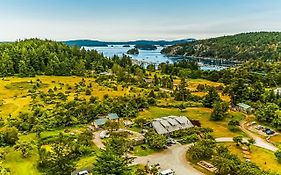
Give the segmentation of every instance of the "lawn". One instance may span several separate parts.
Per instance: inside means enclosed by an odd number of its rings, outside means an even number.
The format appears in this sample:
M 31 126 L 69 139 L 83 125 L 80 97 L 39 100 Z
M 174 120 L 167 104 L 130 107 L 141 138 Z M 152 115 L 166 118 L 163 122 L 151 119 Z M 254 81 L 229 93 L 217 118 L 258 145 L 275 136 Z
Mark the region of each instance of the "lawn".
M 213 129 L 214 131 L 214 135 L 216 138 L 221 137 L 232 137 L 243 134 L 242 132 L 238 132 L 234 133 L 228 130 L 228 120 L 225 121 L 215 122 L 209 120 L 212 110 L 207 108 L 188 108 L 184 111 L 182 113 L 179 109 L 173 108 L 166 108 L 152 107 L 148 110 L 146 110 L 140 113 L 140 117 L 143 117 L 149 120 L 155 119 L 156 118 L 163 117 L 171 115 L 178 116 L 187 116 L 189 119 L 198 120 L 201 122 L 202 127 L 208 127 Z M 238 112 L 231 112 L 232 116 L 234 113 L 236 117 L 242 117 L 242 114 Z
M 270 141 L 273 142 L 273 143 L 278 145 L 281 146 L 281 135 L 277 135 L 272 137 L 271 136 Z
M 273 152 L 254 146 L 252 146 L 251 149 L 251 161 L 260 167 L 264 170 L 269 170 L 274 172 L 281 173 L 281 165 L 277 160 L 275 157 Z M 244 160 L 242 150 L 233 143 L 224 143 L 224 145 L 226 145 L 230 151 L 232 153 L 236 155 L 242 160 Z
M 157 150 L 150 149 L 148 145 L 147 144 L 143 144 L 141 145 L 135 146 L 133 151 L 132 152 L 133 155 L 136 156 L 146 156 L 157 152 Z M 146 149 L 143 149 L 144 148 Z
M 28 158 L 22 158 L 21 153 L 17 151 L 13 151 L 15 150 L 12 148 L 8 148 L 8 153 L 5 157 L 5 161 L 4 166 L 10 169 L 11 170 L 11 174 L 30 175 L 39 175 L 43 174 L 41 173 L 37 170 L 38 154 L 34 150 L 32 156 Z
M 221 86 L 225 86 L 224 85 L 223 83 L 213 82 L 208 80 L 200 79 L 189 79 L 187 80 L 188 88 L 191 92 L 192 90 L 192 94 L 195 95 L 202 97 L 206 95 L 208 93 L 206 92 L 197 92 L 197 87 L 199 84 L 204 85 L 215 87 Z M 223 100 L 227 102 L 231 101 L 230 100 L 230 97 L 226 95 L 222 95 L 222 94 L 220 91 L 219 94 L 222 99 Z M 175 81 L 174 79 L 174 85 L 176 85 L 180 84 L 180 79 L 176 79 Z

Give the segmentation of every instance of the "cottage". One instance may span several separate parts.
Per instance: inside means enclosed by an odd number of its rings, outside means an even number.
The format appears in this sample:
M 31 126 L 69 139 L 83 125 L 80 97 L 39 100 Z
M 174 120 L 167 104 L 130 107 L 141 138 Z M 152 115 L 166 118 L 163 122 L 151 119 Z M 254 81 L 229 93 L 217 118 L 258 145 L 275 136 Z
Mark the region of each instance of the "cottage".
M 164 117 L 153 120 L 151 124 L 152 124 L 152 126 L 158 134 L 165 135 L 165 134 L 169 134 L 173 132 L 178 130 L 185 129 L 193 127 L 193 124 L 184 116 L 167 116 L 169 117 Z
M 104 126 L 108 119 L 104 118 L 100 118 L 102 119 L 96 119 L 94 122 L 94 124 L 95 128 L 99 128 L 103 126 Z
M 254 110 L 255 109 L 250 106 L 244 103 L 239 103 L 237 104 L 237 108 L 240 112 L 241 111 L 245 113 L 250 113 L 254 111 Z
M 95 128 L 99 129 L 100 128 L 105 125 L 105 123 L 109 120 L 115 120 L 119 119 L 118 115 L 115 113 L 112 113 L 108 114 L 108 115 L 101 118 L 95 120 L 94 123 Z
M 119 116 L 115 113 L 111 113 L 107 115 L 107 118 L 110 120 L 115 120 L 119 119 Z

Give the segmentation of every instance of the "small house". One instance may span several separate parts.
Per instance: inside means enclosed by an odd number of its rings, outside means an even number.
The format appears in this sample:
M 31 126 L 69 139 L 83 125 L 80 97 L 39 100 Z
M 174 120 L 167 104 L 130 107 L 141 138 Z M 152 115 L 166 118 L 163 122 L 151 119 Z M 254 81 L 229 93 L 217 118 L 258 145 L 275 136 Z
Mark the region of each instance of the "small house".
M 99 129 L 100 128 L 103 126 L 104 126 L 108 119 L 104 118 L 100 118 L 102 119 L 96 119 L 94 122 L 94 124 L 95 128 Z
M 94 125 L 96 129 L 100 129 L 101 127 L 105 125 L 108 120 L 115 120 L 119 119 L 118 115 L 115 113 L 111 113 L 106 116 L 104 116 L 98 119 L 94 120 Z
M 115 113 L 111 113 L 107 115 L 107 118 L 110 120 L 115 120 L 119 119 L 119 116 Z
M 237 108 L 240 112 L 241 111 L 245 113 L 250 113 L 254 111 L 254 110 L 255 109 L 250 106 L 244 103 L 239 103 L 237 104 Z

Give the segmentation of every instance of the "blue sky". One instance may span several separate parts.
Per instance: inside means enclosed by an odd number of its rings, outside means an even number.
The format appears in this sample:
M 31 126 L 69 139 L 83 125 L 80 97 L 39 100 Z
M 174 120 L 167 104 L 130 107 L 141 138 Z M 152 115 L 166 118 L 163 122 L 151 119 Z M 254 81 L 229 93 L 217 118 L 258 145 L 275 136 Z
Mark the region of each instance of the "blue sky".
M 121 40 L 119 41 L 141 39 L 168 39 L 193 38 L 206 38 L 243 32 L 256 31 L 281 31 L 281 24 L 280 20 L 281 12 L 281 0 L 0 0 L 0 40 L 14 40 L 35 37 L 52 39 L 56 40 L 79 39 L 95 39 L 111 41 Z

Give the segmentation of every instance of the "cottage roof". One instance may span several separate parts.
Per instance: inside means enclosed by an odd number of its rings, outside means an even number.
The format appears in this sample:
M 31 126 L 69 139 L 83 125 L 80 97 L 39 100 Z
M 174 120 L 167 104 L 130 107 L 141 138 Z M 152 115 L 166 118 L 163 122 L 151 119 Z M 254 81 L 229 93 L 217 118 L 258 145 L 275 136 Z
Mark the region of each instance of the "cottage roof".
M 105 124 L 107 120 L 106 118 L 101 118 L 103 119 L 97 119 L 94 121 L 97 126 L 101 126 Z
M 188 128 L 193 127 L 193 125 L 186 117 L 182 116 L 170 116 L 166 117 L 160 118 L 155 119 L 152 123 L 153 128 L 155 129 L 158 134 L 167 134 L 174 131 L 181 129 L 185 129 Z
M 108 119 L 113 120 L 118 119 L 119 118 L 117 114 L 115 113 L 111 113 L 107 115 Z

